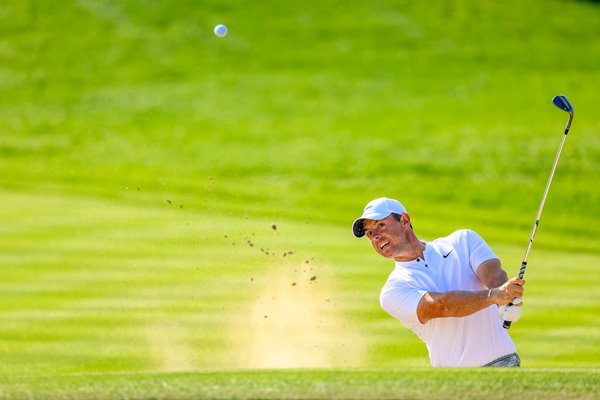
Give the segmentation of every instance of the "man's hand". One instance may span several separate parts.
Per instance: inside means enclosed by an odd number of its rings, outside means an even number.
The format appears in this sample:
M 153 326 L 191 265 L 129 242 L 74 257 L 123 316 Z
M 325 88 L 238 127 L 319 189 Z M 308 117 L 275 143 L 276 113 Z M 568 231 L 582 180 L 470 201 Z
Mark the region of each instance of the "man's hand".
M 513 299 L 518 298 L 522 298 L 524 294 L 524 287 L 525 281 L 517 277 L 514 277 L 506 282 L 498 288 L 494 289 L 491 294 L 491 300 L 496 304 L 500 306 L 505 305 L 510 303 L 514 303 Z
M 491 299 L 496 304 L 498 304 L 499 308 L 498 313 L 501 320 L 515 322 L 520 319 L 522 311 L 522 305 L 525 281 L 517 277 L 516 277 L 509 280 L 497 289 L 493 289 Z
M 522 310 L 522 305 L 523 299 L 520 297 L 513 299 L 512 304 L 503 305 L 499 306 L 498 314 L 501 320 L 515 322 L 519 320 L 521 316 Z

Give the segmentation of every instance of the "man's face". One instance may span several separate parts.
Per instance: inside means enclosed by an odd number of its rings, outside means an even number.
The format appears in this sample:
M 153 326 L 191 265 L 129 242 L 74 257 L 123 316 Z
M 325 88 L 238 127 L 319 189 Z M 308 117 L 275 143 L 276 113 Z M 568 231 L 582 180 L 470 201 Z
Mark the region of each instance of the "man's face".
M 386 258 L 394 258 L 400 255 L 407 244 L 404 229 L 405 220 L 396 220 L 393 215 L 390 215 L 382 220 L 364 220 L 363 227 L 366 237 L 370 240 L 373 247 L 377 253 Z

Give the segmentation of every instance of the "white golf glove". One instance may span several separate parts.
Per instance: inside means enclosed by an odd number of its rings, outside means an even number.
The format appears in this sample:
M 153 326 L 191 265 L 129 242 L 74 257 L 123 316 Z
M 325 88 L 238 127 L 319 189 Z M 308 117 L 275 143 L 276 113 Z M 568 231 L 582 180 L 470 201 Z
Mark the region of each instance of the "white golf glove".
M 519 320 L 521 316 L 522 310 L 522 304 L 523 300 L 520 296 L 516 298 L 514 298 L 512 304 L 508 304 L 499 306 L 498 313 L 501 320 L 515 322 Z

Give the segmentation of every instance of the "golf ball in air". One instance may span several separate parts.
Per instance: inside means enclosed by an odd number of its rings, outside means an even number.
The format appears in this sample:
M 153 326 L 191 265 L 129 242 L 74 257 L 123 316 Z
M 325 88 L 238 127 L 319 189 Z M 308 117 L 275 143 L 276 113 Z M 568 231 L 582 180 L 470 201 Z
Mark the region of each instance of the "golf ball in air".
M 214 34 L 218 37 L 222 37 L 226 36 L 228 31 L 226 26 L 221 24 L 218 25 L 214 27 Z

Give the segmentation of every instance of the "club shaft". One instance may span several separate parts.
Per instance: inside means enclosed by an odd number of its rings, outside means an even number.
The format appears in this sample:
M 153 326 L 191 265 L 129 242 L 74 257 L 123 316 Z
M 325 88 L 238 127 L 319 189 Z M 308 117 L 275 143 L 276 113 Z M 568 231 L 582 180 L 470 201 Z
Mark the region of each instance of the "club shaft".
M 573 114 L 571 113 L 565 129 L 565 131 L 558 149 L 542 198 L 536 217 L 525 254 L 521 266 L 518 276 L 521 279 L 523 279 L 527 265 L 528 258 L 532 247 L 535 236 L 546 200 L 555 172 L 566 139 L 573 119 Z M 504 321 L 503 326 L 505 329 L 509 329 L 511 325 L 511 321 Z
M 532 230 L 528 245 L 524 256 L 523 263 L 526 265 L 532 246 L 539 223 L 547 197 L 556 169 L 568 132 L 568 126 L 563 136 L 554 161 L 542 198 L 536 217 Z M 526 268 L 522 267 L 519 273 L 519 277 L 522 279 Z M 569 118 L 569 126 L 572 119 L 573 118 Z

